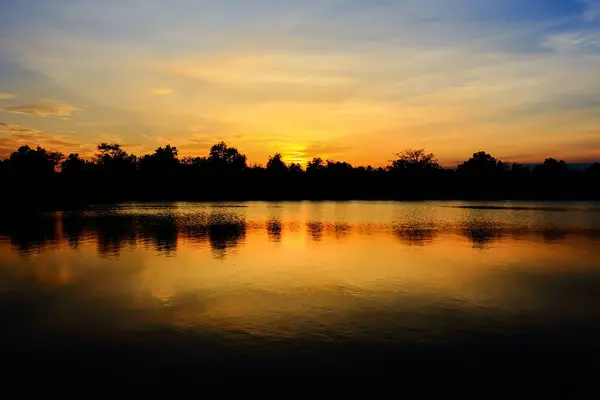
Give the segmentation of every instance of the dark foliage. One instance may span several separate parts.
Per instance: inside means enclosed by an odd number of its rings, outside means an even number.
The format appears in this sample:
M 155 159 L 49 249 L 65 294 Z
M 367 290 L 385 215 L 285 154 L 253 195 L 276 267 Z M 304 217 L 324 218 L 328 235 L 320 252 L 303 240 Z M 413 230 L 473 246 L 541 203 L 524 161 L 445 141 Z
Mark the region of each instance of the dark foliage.
M 157 148 L 154 153 L 138 157 L 128 153 L 118 144 L 101 143 L 91 161 L 82 160 L 78 154 L 65 155 L 40 148 L 21 147 L 7 159 L 0 162 L 0 184 L 2 188 L 2 202 L 15 205 L 49 207 L 132 200 L 187 200 L 374 199 L 600 199 L 600 164 L 596 163 L 584 170 L 571 169 L 565 161 L 548 158 L 540 165 L 532 169 L 516 163 L 505 163 L 484 152 L 478 152 L 454 169 L 443 169 L 433 154 L 426 153 L 423 149 L 402 151 L 386 168 L 354 167 L 347 163 L 316 158 L 309 162 L 304 170 L 299 164 L 286 164 L 281 154 L 277 153 L 269 158 L 266 167 L 248 165 L 246 155 L 222 142 L 212 146 L 207 157 L 186 158 L 180 159 L 177 148 L 169 145 Z

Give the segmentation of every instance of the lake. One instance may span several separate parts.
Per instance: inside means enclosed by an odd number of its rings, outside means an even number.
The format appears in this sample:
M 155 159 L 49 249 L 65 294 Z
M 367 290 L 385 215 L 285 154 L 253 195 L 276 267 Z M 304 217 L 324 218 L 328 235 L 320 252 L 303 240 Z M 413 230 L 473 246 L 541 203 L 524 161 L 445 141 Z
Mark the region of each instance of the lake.
M 317 380 L 332 382 L 468 381 L 474 377 L 496 379 L 502 375 L 537 377 L 598 377 L 600 373 L 600 203 L 480 202 L 248 202 L 244 203 L 133 203 L 27 216 L 4 213 L 0 226 L 0 355 L 4 365 L 3 378 L 50 382 L 171 382 L 177 380 L 203 382 L 265 379 L 301 383 Z

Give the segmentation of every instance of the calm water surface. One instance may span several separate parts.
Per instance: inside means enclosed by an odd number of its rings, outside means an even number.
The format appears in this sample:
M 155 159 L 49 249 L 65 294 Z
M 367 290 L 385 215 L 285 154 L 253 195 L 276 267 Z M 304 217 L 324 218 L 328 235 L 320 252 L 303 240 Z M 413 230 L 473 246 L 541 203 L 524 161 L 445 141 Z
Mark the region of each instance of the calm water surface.
M 37 216 L 5 215 L 0 223 L 0 355 L 6 368 L 3 377 L 36 381 L 150 382 L 177 380 L 237 382 L 258 377 L 300 381 L 315 379 L 359 382 L 417 380 L 451 380 L 508 375 L 549 376 L 600 376 L 600 203 L 494 203 L 296 202 L 274 203 L 250 202 L 246 203 L 158 203 L 94 207 L 82 212 L 57 212 Z

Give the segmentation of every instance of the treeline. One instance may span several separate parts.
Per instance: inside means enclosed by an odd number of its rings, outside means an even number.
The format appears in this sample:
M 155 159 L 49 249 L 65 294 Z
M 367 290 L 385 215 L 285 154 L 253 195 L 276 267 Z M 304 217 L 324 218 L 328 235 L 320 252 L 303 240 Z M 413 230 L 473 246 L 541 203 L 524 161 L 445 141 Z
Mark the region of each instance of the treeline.
M 287 164 L 279 153 L 271 156 L 265 166 L 249 165 L 246 155 L 222 142 L 212 146 L 207 157 L 179 157 L 177 148 L 169 145 L 157 148 L 154 153 L 138 157 L 125 151 L 120 144 L 101 143 L 92 160 L 84 160 L 77 154 L 65 155 L 41 148 L 21 147 L 0 163 L 0 183 L 2 190 L 2 202 L 17 205 L 82 205 L 93 203 L 135 200 L 193 200 L 370 199 L 600 199 L 600 164 L 596 163 L 584 170 L 572 169 L 565 161 L 549 158 L 534 168 L 515 163 L 505 163 L 484 152 L 478 152 L 454 169 L 442 168 L 435 156 L 422 150 L 406 150 L 397 154 L 387 167 L 353 166 L 348 163 L 315 158 L 305 166 L 293 163 Z

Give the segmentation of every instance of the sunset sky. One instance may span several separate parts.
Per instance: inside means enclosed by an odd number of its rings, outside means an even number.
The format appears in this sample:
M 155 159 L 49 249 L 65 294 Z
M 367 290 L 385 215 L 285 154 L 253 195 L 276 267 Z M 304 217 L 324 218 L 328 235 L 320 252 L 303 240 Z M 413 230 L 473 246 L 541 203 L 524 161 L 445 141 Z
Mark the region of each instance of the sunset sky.
M 265 163 L 269 155 L 280 151 L 286 161 L 304 163 L 316 156 L 359 164 L 385 165 L 395 152 L 407 148 L 424 148 L 438 155 L 443 164 L 450 167 L 482 149 L 506 161 L 536 162 L 550 156 L 575 162 L 600 161 L 600 0 L 101 0 L 0 0 L 0 156 L 5 157 L 23 143 L 90 156 L 100 141 L 119 142 L 129 151 L 140 155 L 168 143 L 178 146 L 181 156 L 206 155 L 211 144 L 223 140 L 247 154 L 250 162 Z

